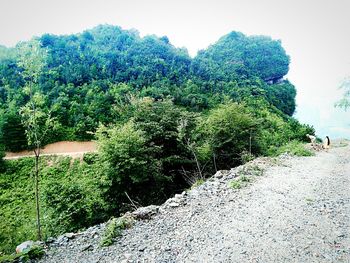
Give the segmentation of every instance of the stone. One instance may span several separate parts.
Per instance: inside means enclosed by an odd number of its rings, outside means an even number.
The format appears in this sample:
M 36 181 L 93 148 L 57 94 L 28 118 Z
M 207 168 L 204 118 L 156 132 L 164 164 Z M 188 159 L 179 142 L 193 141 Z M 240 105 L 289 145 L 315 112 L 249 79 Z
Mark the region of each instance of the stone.
M 73 239 L 76 235 L 75 233 L 66 233 L 63 235 L 69 239 Z
M 27 241 L 26 241 L 22 243 L 16 247 L 16 253 L 20 253 L 29 251 L 35 244 L 35 242 L 31 240 Z
M 159 206 L 154 205 L 150 205 L 150 206 L 138 208 L 137 210 L 131 213 L 132 216 L 137 219 L 149 219 L 153 216 L 159 212 Z
M 180 204 L 176 202 L 172 202 L 167 205 L 170 207 L 179 207 L 180 205 Z
M 92 250 L 93 248 L 92 244 L 88 244 L 84 246 L 82 246 L 81 251 L 83 251 Z
M 218 178 L 218 179 L 222 178 L 222 177 L 227 175 L 229 172 L 228 170 L 221 170 L 217 171 L 214 175 L 214 178 Z

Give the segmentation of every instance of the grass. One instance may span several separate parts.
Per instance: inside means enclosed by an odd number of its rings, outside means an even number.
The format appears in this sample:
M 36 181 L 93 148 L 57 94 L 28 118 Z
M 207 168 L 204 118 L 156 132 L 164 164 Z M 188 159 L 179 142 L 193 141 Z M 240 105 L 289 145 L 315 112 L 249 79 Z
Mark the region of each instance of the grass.
M 228 185 L 229 185 L 230 188 L 234 189 L 238 189 L 242 188 L 242 184 L 240 180 L 234 180 L 230 181 Z
M 113 244 L 114 243 L 114 239 L 122 235 L 122 230 L 129 228 L 133 225 L 133 221 L 134 221 L 131 217 L 121 216 L 123 217 L 116 218 L 112 218 L 107 225 L 100 243 L 101 246 L 109 246 Z
M 253 177 L 258 176 L 262 176 L 264 171 L 263 169 L 256 165 L 245 165 L 237 172 L 238 178 L 233 180 L 228 183 L 229 188 L 235 189 L 239 189 L 246 186 L 251 182 Z
M 239 171 L 238 172 L 238 176 L 242 177 L 253 176 L 262 176 L 264 171 L 263 169 L 256 165 L 246 165 L 248 166 L 243 166 L 241 170 Z
M 309 150 L 308 150 L 305 148 L 303 143 L 296 141 L 292 141 L 284 145 L 277 149 L 275 153 L 272 155 L 276 155 L 277 156 L 284 153 L 287 153 L 291 155 L 298 156 L 312 156 L 315 154 Z
M 203 184 L 204 184 L 205 180 L 203 179 L 199 179 L 197 180 L 196 180 L 194 184 L 191 186 L 191 190 Z
M 238 179 L 230 181 L 228 184 L 229 187 L 233 189 L 239 189 L 247 185 L 248 185 L 248 184 L 251 180 L 251 178 L 250 178 L 245 175 L 241 175 Z

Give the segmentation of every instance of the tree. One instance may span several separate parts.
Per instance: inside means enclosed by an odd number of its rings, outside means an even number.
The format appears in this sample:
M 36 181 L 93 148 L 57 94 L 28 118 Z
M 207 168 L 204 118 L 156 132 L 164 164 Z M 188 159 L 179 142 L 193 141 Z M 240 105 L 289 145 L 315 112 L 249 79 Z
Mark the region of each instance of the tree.
M 252 134 L 256 133 L 257 125 L 256 121 L 243 105 L 231 102 L 227 102 L 210 111 L 208 117 L 204 119 L 204 120 L 199 127 L 199 131 L 202 135 L 203 139 L 203 144 L 209 145 L 211 151 L 208 151 L 209 156 L 215 154 L 216 162 L 218 166 L 218 169 L 226 169 L 234 166 L 240 163 L 242 152 L 249 151 L 255 138 L 252 138 Z
M 107 192 L 107 198 L 113 212 L 119 212 L 123 201 L 127 201 L 125 193 L 132 194 L 133 197 L 141 197 L 143 201 L 152 194 L 151 184 L 154 178 L 158 178 L 160 171 L 160 166 L 158 161 L 152 157 L 151 150 L 146 144 L 145 134 L 141 130 L 137 129 L 131 120 L 126 123 L 109 127 L 101 126 L 96 133 L 98 140 L 100 159 L 99 159 L 102 172 L 109 182 L 109 186 Z
M 337 107 L 344 108 L 342 109 L 347 110 L 350 106 L 350 78 L 348 78 L 344 80 L 341 85 L 340 88 L 344 90 L 344 94 L 342 99 L 338 101 L 335 105 Z
M 2 167 L 3 159 L 5 157 L 4 146 L 0 141 L 0 164 Z
M 40 93 L 40 88 L 38 84 L 40 75 L 42 72 L 45 65 L 46 52 L 40 46 L 40 42 L 33 40 L 35 41 L 27 42 L 20 47 L 20 53 L 18 65 L 23 69 L 22 74 L 25 80 L 25 84 L 24 91 L 29 98 L 29 101 L 20 109 L 20 113 L 25 130 L 29 148 L 34 150 L 35 158 L 35 169 L 34 173 L 35 187 L 35 197 L 37 224 L 37 236 L 40 241 L 42 237 L 40 218 L 39 184 L 39 163 L 41 150 L 46 134 L 53 122 L 53 120 L 48 112 L 44 108 L 45 103 L 44 96 Z

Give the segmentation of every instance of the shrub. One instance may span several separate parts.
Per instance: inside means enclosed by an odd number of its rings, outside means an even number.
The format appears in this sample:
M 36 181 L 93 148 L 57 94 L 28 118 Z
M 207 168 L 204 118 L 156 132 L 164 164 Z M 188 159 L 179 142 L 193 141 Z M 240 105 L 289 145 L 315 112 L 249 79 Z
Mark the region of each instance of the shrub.
M 199 131 L 211 147 L 212 153 L 215 154 L 218 167 L 218 169 L 225 169 L 233 167 L 241 162 L 241 153 L 249 149 L 251 141 L 251 135 L 256 129 L 256 123 L 253 117 L 249 114 L 244 106 L 232 102 L 228 102 L 225 104 L 219 105 L 217 108 L 213 109 L 200 125 Z M 209 155 L 208 159 L 212 157 Z

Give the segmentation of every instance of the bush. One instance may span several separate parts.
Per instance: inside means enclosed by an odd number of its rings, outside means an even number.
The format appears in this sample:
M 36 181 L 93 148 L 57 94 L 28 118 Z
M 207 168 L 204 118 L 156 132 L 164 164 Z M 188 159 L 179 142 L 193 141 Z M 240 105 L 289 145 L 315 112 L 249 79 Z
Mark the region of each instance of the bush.
M 48 219 L 43 222 L 47 232 L 51 235 L 59 234 L 66 232 L 76 231 L 80 229 L 94 224 L 99 223 L 108 218 L 106 214 L 107 206 L 104 199 L 104 192 L 102 183 L 103 179 L 98 172 L 99 167 L 95 165 L 89 165 L 78 160 L 74 160 L 70 158 L 65 158 L 56 160 L 56 164 L 43 170 L 42 178 L 42 193 L 43 211 Z
M 250 137 L 255 133 L 257 124 L 253 117 L 249 114 L 244 106 L 233 102 L 229 102 L 221 105 L 217 108 L 210 111 L 208 117 L 204 119 L 200 126 L 199 131 L 204 139 L 211 147 L 211 154 L 215 154 L 218 169 L 225 169 L 233 167 L 236 165 L 241 163 L 241 153 L 249 150 L 249 149 L 254 143 L 254 138 Z M 211 156 L 207 156 L 208 160 L 212 158 Z
M 43 236 L 47 237 L 78 230 L 104 221 L 108 219 L 107 211 L 107 207 L 104 201 L 104 177 L 98 172 L 102 169 L 96 165 L 89 165 L 78 160 L 75 161 L 67 157 L 43 157 L 40 164 L 42 167 L 40 186 L 41 202 L 41 213 Z M 15 246 L 26 240 L 36 240 L 35 206 L 34 199 L 32 174 L 34 162 L 34 158 L 23 158 L 16 160 L 7 160 L 3 171 L 0 171 L 0 207 L 1 211 L 0 216 L 0 253 L 10 253 L 14 250 Z
M 128 202 L 125 192 L 132 196 L 145 196 L 154 190 L 151 184 L 158 180 L 162 180 L 160 170 L 160 166 L 159 161 L 152 157 L 155 148 L 147 147 L 144 132 L 136 128 L 134 122 L 130 121 L 124 124 L 112 126 L 108 128 L 104 127 L 100 127 L 97 132 L 98 143 L 100 153 L 99 164 L 101 167 L 101 172 L 107 176 L 109 184 L 106 197 L 112 209 L 115 213 L 120 212 L 123 202 Z

